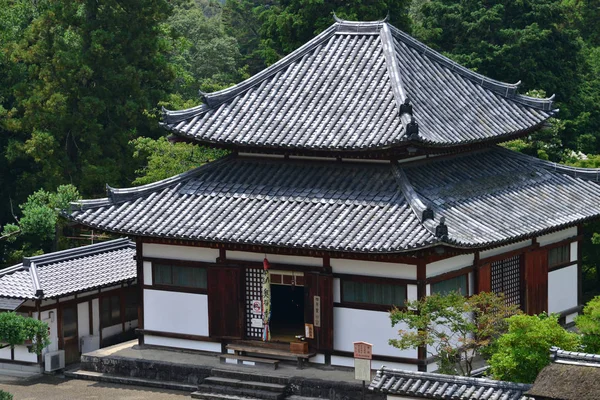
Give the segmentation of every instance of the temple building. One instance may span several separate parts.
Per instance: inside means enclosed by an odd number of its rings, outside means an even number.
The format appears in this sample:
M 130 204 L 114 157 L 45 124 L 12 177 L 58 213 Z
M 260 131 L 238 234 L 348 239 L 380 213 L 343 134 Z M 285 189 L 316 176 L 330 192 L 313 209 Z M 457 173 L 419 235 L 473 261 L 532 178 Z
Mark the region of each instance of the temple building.
M 466 295 L 484 291 L 500 292 L 528 313 L 560 313 L 565 323 L 571 323 L 581 304 L 581 223 L 600 215 L 600 171 L 560 166 L 505 149 L 497 144 L 528 135 L 544 127 L 556 112 L 552 99 L 531 98 L 518 93 L 519 84 L 504 84 L 468 70 L 385 22 L 353 22 L 337 20 L 334 24 L 305 45 L 258 74 L 230 88 L 203 96 L 203 105 L 185 110 L 164 112 L 163 127 L 177 139 L 231 151 L 228 156 L 160 182 L 128 189 L 107 188 L 107 198 L 73 203 L 70 218 L 87 227 L 132 236 L 137 242 L 137 272 L 140 288 L 139 340 L 141 344 L 214 352 L 276 353 L 304 336 L 310 362 L 353 366 L 353 341 L 373 343 L 373 366 L 425 371 L 435 369 L 434 358 L 423 348 L 402 351 L 387 344 L 403 326 L 391 327 L 388 312 L 393 306 L 404 307 L 404 301 L 456 289 Z

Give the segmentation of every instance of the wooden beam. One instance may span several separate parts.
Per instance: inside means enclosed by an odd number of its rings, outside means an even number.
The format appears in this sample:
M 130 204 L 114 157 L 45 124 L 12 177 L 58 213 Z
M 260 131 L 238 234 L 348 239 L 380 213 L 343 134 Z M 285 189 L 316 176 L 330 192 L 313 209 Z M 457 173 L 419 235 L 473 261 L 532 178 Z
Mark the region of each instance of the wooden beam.
M 144 261 L 143 256 L 143 239 L 140 237 L 136 237 L 136 259 L 137 275 L 138 297 L 138 328 L 142 330 L 144 329 L 144 270 L 143 265 Z M 138 344 L 143 346 L 144 342 L 144 337 L 142 333 L 138 338 Z
M 422 258 L 417 265 L 417 294 L 419 301 L 427 296 L 426 289 L 427 282 L 426 281 L 426 261 Z M 418 370 L 422 372 L 427 372 L 427 365 L 426 361 L 427 357 L 427 351 L 426 346 L 420 346 L 417 348 L 418 364 Z

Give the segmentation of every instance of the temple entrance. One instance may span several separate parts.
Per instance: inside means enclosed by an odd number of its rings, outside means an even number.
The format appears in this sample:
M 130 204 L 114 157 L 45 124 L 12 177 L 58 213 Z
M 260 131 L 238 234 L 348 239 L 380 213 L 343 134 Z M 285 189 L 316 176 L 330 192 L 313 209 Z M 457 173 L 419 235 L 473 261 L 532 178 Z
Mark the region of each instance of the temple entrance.
M 284 342 L 295 341 L 295 336 L 304 334 L 304 298 L 303 277 L 302 273 L 283 271 L 272 271 L 271 276 L 271 318 L 270 322 L 271 336 L 271 341 Z

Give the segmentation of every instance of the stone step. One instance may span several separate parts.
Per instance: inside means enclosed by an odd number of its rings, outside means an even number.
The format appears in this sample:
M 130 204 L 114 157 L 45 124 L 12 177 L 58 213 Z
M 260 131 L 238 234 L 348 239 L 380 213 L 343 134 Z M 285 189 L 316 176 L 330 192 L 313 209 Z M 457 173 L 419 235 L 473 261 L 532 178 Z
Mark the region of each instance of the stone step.
M 280 360 L 276 360 L 265 358 L 253 357 L 231 354 L 221 354 L 218 356 L 222 364 L 223 363 L 228 364 L 233 364 L 246 366 L 250 366 L 263 367 L 273 369 L 277 369 Z
M 73 370 L 69 371 L 65 371 L 64 375 L 70 378 L 87 380 L 111 383 L 133 385 L 159 388 L 173 390 L 178 390 L 188 392 L 193 392 L 197 390 L 198 385 L 187 384 L 178 382 L 166 381 L 160 381 L 155 379 L 151 379 L 132 377 L 117 376 L 99 372 L 80 370 Z
M 242 380 L 243 381 L 250 381 L 272 383 L 283 385 L 287 385 L 290 381 L 290 377 L 282 376 L 277 376 L 270 374 L 262 373 L 249 370 L 247 371 L 240 371 L 239 369 L 213 368 L 211 371 L 211 376 L 218 377 Z
M 203 393 L 223 394 L 244 397 L 249 397 L 267 400 L 282 400 L 285 396 L 284 391 L 276 392 L 269 390 L 262 390 L 245 387 L 228 386 L 212 384 L 206 384 L 204 383 L 198 386 L 197 391 Z
M 206 377 L 202 383 L 202 384 L 206 384 L 236 387 L 267 391 L 278 392 L 280 393 L 286 391 L 286 385 L 279 384 L 254 381 L 243 380 L 231 378 L 215 377 Z
M 195 399 L 210 400 L 259 400 L 261 399 L 249 397 L 224 394 L 214 393 L 206 393 L 198 391 L 191 393 L 191 397 Z

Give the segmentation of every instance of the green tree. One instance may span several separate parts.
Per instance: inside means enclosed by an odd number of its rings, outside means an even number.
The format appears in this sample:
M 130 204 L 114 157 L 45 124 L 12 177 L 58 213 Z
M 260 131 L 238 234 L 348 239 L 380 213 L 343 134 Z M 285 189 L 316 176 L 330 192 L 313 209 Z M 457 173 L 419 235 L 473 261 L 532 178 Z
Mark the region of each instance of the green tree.
M 29 349 L 31 353 L 41 354 L 42 350 L 50 344 L 48 328 L 47 323 L 38 320 L 30 317 L 24 317 L 13 312 L 2 312 L 0 315 L 0 348 L 8 347 L 13 348 L 18 345 L 22 345 L 29 341 L 30 342 Z
M 227 151 L 203 147 L 187 143 L 170 143 L 166 138 L 162 137 L 156 140 L 150 138 L 140 137 L 130 142 L 134 147 L 133 157 L 140 160 L 146 166 L 136 171 L 137 177 L 133 182 L 134 185 L 142 185 L 162 180 L 187 171 L 197 167 L 203 164 L 217 159 L 227 154 Z
M 580 338 L 576 333 L 569 332 L 559 325 L 557 315 L 549 315 L 542 314 L 537 316 L 521 315 L 512 316 L 508 320 L 508 332 L 502 335 L 497 341 L 489 361 L 491 374 L 494 379 L 524 383 L 532 383 L 543 368 L 550 363 L 549 354 L 551 347 L 555 346 L 568 351 L 574 351 L 579 348 Z
M 60 185 L 55 192 L 48 192 L 42 189 L 38 190 L 28 197 L 27 201 L 19 206 L 21 213 L 20 217 L 15 216 L 16 222 L 3 225 L 2 238 L 12 244 L 5 260 L 8 263 L 18 262 L 24 256 L 31 256 L 58 249 L 58 233 L 65 222 L 59 220 L 59 213 L 68 209 L 69 203 L 81 198 L 76 188 L 72 185 Z
M 587 303 L 583 310 L 583 314 L 576 317 L 575 322 L 577 328 L 582 335 L 582 343 L 583 351 L 596 354 L 600 353 L 600 296 L 597 296 Z
M 419 300 L 410 301 L 406 303 L 406 309 L 395 309 L 391 311 L 390 316 L 393 326 L 403 322 L 408 329 L 399 331 L 400 338 L 389 340 L 390 345 L 402 349 L 408 349 L 426 345 L 429 354 L 438 357 L 438 365 L 440 373 L 453 374 L 458 373 L 462 375 L 470 376 L 473 368 L 473 360 L 478 356 L 484 355 L 484 350 L 493 344 L 494 340 L 509 328 L 505 317 L 518 313 L 518 308 L 513 305 L 507 305 L 502 295 L 484 292 L 467 298 L 457 293 L 453 292 L 446 295 L 434 294 Z

